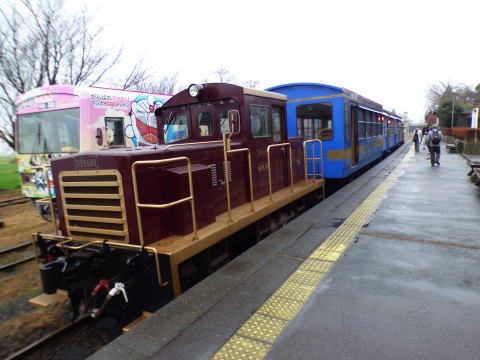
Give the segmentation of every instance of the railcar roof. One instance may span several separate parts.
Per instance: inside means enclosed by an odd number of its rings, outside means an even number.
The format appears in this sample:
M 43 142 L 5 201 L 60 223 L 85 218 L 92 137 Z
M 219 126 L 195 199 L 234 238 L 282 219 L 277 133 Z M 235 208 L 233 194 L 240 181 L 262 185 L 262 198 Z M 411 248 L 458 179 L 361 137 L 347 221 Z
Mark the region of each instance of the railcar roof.
M 170 98 L 172 95 L 160 93 L 154 93 L 146 91 L 129 90 L 121 89 L 109 88 L 94 86 L 79 86 L 64 84 L 56 84 L 54 85 L 46 85 L 32 89 L 18 96 L 15 100 L 17 106 L 26 101 L 36 97 L 48 95 L 58 95 L 60 94 L 77 96 L 81 95 L 86 96 L 91 94 L 127 97 L 132 98 L 142 95 L 149 95 L 160 96 Z
M 268 91 L 275 91 L 284 88 L 288 88 L 304 86 L 308 86 L 326 88 L 330 89 L 337 92 L 344 93 L 344 89 L 342 88 L 331 85 L 320 83 L 300 82 L 296 83 L 289 83 L 276 86 L 265 89 Z
M 289 95 L 289 99 L 294 99 L 299 97 L 303 97 L 305 94 L 292 93 L 294 90 L 300 88 L 311 87 L 313 92 L 315 87 L 320 91 L 330 95 L 337 94 L 343 94 L 354 100 L 367 105 L 378 108 L 383 108 L 381 104 L 363 96 L 351 90 L 327 84 L 319 83 L 301 82 L 296 83 L 291 83 L 283 84 L 268 88 L 267 91 L 292 91 Z

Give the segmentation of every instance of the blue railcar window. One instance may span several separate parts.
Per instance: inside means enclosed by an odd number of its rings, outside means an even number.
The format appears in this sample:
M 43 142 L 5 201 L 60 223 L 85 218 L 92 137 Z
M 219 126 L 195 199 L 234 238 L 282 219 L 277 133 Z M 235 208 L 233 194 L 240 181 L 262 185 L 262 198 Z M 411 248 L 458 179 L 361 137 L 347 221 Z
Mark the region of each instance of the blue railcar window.
M 269 114 L 269 110 L 270 110 L 268 106 L 258 105 L 250 105 L 250 110 L 251 132 L 253 137 L 271 137 L 272 135 L 271 123 Z
M 372 114 L 370 111 L 366 111 L 366 137 L 369 138 L 372 136 Z
M 302 134 L 305 139 L 313 139 L 315 138 L 323 140 L 328 140 L 333 139 L 333 107 L 331 103 L 322 102 L 324 103 L 313 103 L 300 105 L 296 107 L 297 129 L 297 133 L 300 137 Z
M 312 139 L 313 137 L 313 132 L 312 119 L 303 119 L 303 121 L 304 137 L 307 139 Z
M 363 110 L 358 110 L 358 122 L 359 138 L 362 139 L 366 138 L 366 128 L 365 115 L 365 111 Z
M 303 131 L 302 120 L 301 118 L 297 118 L 297 136 L 302 137 L 303 137 Z

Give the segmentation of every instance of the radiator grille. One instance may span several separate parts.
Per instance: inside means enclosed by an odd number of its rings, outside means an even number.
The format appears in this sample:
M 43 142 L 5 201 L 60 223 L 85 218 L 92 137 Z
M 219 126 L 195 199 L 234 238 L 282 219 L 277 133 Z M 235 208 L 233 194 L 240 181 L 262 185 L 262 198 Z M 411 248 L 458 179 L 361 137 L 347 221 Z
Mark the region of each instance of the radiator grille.
M 75 239 L 82 240 L 114 240 L 128 243 L 128 232 L 123 195 L 121 176 L 117 170 L 101 170 L 97 171 L 85 170 L 83 171 L 65 171 L 60 173 L 59 177 L 65 218 L 68 235 Z

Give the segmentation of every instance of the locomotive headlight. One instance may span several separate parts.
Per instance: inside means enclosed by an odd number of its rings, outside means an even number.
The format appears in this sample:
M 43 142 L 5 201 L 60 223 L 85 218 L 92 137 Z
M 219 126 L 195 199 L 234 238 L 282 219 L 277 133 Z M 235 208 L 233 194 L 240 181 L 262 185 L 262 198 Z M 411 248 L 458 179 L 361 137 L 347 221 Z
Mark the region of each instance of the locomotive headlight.
M 203 89 L 203 86 L 199 84 L 192 84 L 188 87 L 188 91 L 189 95 L 193 97 L 197 97 L 202 89 Z

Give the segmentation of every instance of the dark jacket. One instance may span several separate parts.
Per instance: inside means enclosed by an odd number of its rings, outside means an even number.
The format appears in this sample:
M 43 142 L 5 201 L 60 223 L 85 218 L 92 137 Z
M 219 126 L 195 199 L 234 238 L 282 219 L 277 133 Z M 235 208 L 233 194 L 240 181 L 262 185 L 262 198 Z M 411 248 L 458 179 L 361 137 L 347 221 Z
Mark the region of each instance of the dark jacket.
M 419 131 L 415 131 L 412 141 L 415 142 L 420 142 L 421 138 L 421 132 Z
M 442 138 L 442 134 L 441 131 L 437 129 L 433 129 L 433 130 L 429 132 L 427 139 L 427 146 L 437 148 L 437 147 L 439 148 L 440 147 L 440 143 L 436 144 L 433 143 L 432 140 L 435 133 L 439 133 L 438 134 L 440 137 L 440 142 Z

